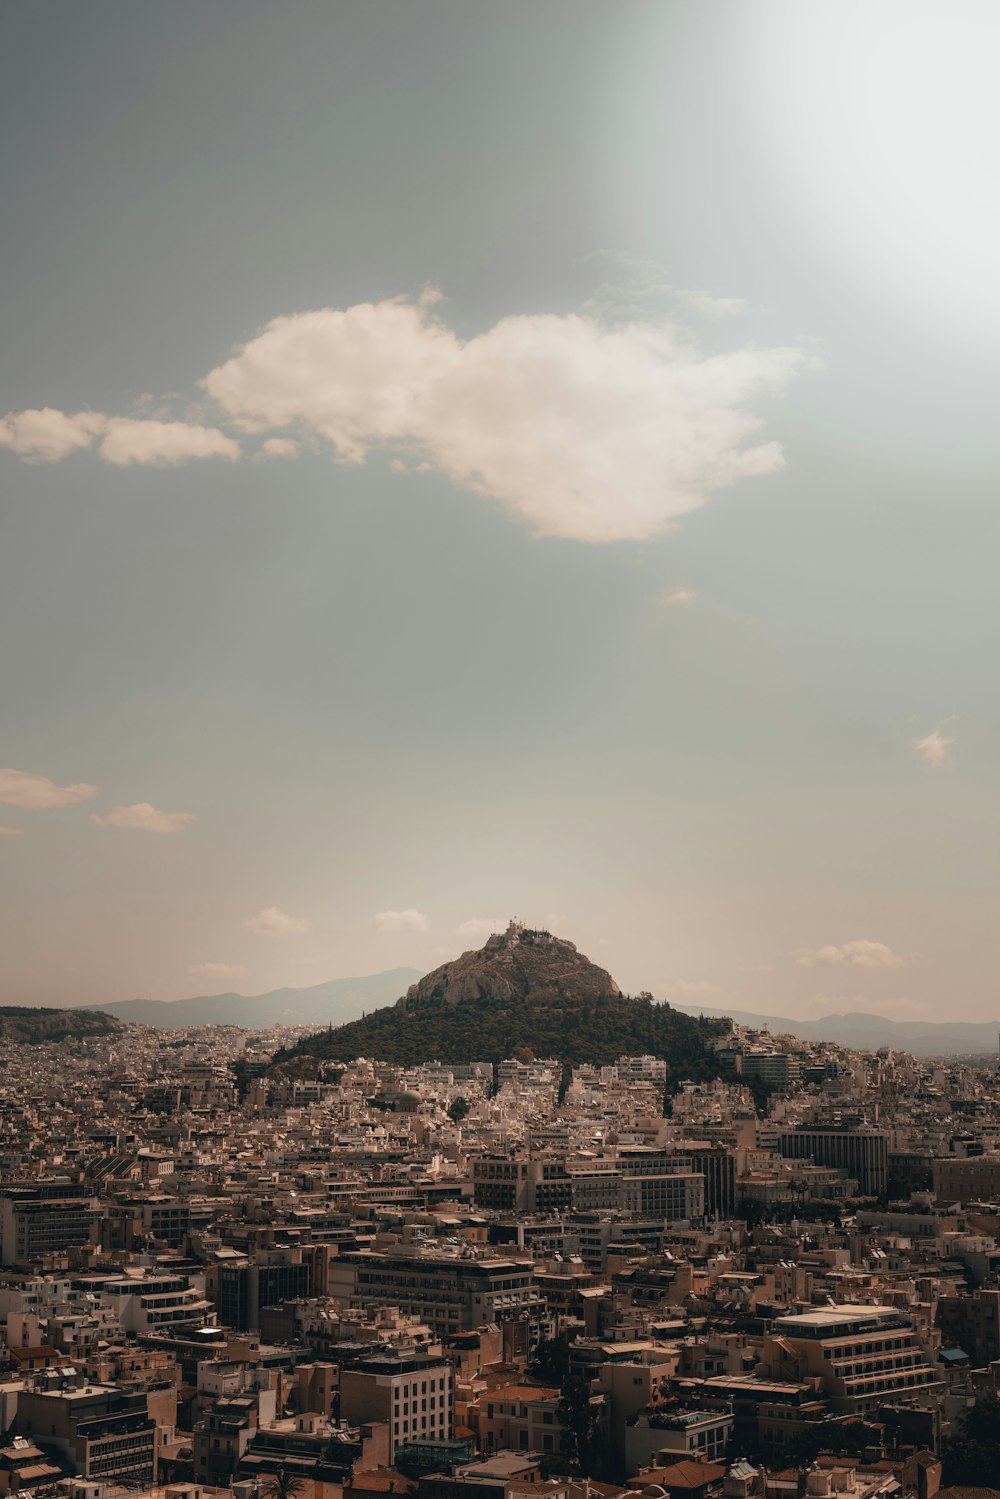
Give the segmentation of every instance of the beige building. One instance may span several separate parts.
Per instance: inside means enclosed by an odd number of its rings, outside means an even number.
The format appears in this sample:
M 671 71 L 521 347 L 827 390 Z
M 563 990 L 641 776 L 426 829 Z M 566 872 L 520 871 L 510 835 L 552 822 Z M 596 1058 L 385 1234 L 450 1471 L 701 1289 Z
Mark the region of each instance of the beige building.
M 935 1370 L 929 1363 L 908 1317 L 895 1307 L 844 1304 L 777 1318 L 772 1335 L 765 1337 L 759 1374 L 765 1378 L 800 1381 L 815 1379 L 836 1412 L 874 1412 L 882 1402 L 910 1398 L 923 1405 L 944 1387 Z
M 340 1380 L 340 1419 L 353 1426 L 380 1420 L 389 1423 L 389 1463 L 394 1462 L 397 1447 L 413 1441 L 438 1441 L 452 1437 L 454 1426 L 454 1398 L 452 1365 L 435 1355 L 421 1354 L 395 1356 L 387 1355 L 366 1360 L 356 1368 L 343 1370 Z

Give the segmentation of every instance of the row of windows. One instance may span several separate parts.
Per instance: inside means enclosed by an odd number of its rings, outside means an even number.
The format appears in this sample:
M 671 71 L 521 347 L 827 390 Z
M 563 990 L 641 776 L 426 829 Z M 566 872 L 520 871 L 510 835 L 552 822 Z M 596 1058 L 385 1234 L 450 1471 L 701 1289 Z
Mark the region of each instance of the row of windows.
M 432 1377 L 430 1380 L 424 1379 L 420 1381 L 419 1393 L 425 1396 L 428 1392 L 428 1387 L 432 1392 L 436 1389 L 443 1391 L 446 1386 L 446 1378 L 442 1376 L 436 1380 Z M 401 1397 L 401 1393 L 405 1395 L 417 1395 L 417 1381 L 415 1380 L 410 1384 L 402 1387 L 398 1386 L 394 1389 L 394 1400 L 398 1403 Z

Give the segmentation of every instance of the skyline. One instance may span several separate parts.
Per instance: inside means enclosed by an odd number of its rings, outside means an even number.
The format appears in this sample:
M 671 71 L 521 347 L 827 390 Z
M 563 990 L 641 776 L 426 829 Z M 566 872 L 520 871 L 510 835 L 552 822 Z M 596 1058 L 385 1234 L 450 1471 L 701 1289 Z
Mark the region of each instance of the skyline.
M 208 13 L 107 4 L 98 15 L 44 1 L 7 16 L 1 107 L 11 150 L 1 167 L 9 240 L 0 332 L 2 726 L 0 752 L 0 1002 L 59 1005 L 309 984 L 406 965 L 426 971 L 516 916 L 569 937 L 631 992 L 807 1019 L 850 1008 L 906 1019 L 995 1017 L 999 713 L 988 664 L 998 605 L 990 567 L 998 536 L 991 415 L 996 224 L 979 188 L 997 106 L 983 84 L 997 19 L 985 5 L 838 5 L 644 3 L 485 7 L 218 4 Z

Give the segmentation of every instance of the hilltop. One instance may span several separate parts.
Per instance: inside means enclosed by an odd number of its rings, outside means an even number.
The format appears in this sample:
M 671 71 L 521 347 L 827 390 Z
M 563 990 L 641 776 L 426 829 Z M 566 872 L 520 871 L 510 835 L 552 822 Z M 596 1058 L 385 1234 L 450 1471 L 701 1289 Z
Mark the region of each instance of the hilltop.
M 34 1044 L 110 1034 L 120 1029 L 120 1023 L 101 1011 L 37 1008 L 18 1006 L 0 1006 L 0 1042 L 11 1044 Z
M 415 982 L 395 1005 L 307 1039 L 275 1059 L 280 1065 L 297 1058 L 350 1061 L 362 1055 L 407 1066 L 438 1058 L 444 1062 L 499 1061 L 524 1046 L 540 1057 L 555 1057 L 567 1064 L 608 1064 L 624 1054 L 654 1054 L 667 1059 L 673 1077 L 707 1077 L 715 1069 L 703 1042 L 722 1028 L 717 1022 L 698 1021 L 646 996 L 625 997 L 610 974 L 580 953 L 572 942 L 511 923 L 506 932 L 490 937 L 482 948 L 466 952 Z

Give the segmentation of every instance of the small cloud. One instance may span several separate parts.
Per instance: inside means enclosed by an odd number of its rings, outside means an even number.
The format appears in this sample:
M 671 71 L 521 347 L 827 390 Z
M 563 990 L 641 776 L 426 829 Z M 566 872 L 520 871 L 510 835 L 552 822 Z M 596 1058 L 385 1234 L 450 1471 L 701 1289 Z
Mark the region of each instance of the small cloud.
M 191 966 L 188 971 L 190 977 L 198 980 L 215 981 L 229 981 L 247 977 L 249 973 L 249 969 L 242 965 L 224 962 L 206 962 Z
M 427 915 L 413 908 L 399 910 L 387 910 L 376 913 L 374 920 L 377 930 L 385 932 L 412 931 L 427 931 L 431 925 Z
M 586 308 L 603 318 L 615 321 L 642 320 L 677 312 L 693 312 L 703 318 L 715 321 L 745 312 L 748 305 L 740 298 L 720 296 L 700 290 L 680 288 L 673 285 L 662 266 L 656 261 L 625 251 L 598 251 L 583 257 L 582 263 L 594 265 L 605 278 L 588 299 Z
M 0 422 L 0 447 L 6 447 L 29 462 L 59 462 L 73 452 L 90 447 L 95 437 L 104 430 L 105 420 L 99 413 L 85 412 L 69 415 L 52 407 L 8 413 Z
M 957 742 L 955 737 L 950 737 L 944 734 L 939 724 L 931 733 L 922 738 L 910 740 L 911 746 L 926 766 L 932 769 L 941 769 L 948 762 L 950 748 Z
M 501 918 L 471 918 L 459 924 L 455 929 L 455 935 L 460 938 L 467 938 L 472 939 L 485 938 L 498 931 L 504 930 L 507 925 L 507 921 Z
M 699 595 L 696 590 L 688 587 L 677 587 L 663 594 L 660 602 L 666 607 L 690 607 L 698 601 Z
M 308 924 L 304 919 L 292 916 L 275 906 L 263 909 L 245 922 L 245 928 L 258 935 L 281 938 L 303 933 L 308 929 Z
M 15 838 L 24 835 L 24 829 L 16 827 L 0 825 L 0 838 Z
M 276 437 L 269 439 L 262 444 L 256 456 L 259 459 L 273 459 L 294 458 L 299 453 L 299 444 L 293 439 Z
M 0 770 L 0 804 L 32 810 L 43 810 L 68 806 L 89 799 L 98 794 L 99 787 L 83 783 L 66 786 L 59 786 L 44 775 L 7 768 Z
M 117 806 L 106 814 L 91 813 L 91 820 L 97 826 L 133 830 L 156 834 L 174 834 L 199 820 L 194 814 L 183 812 L 162 812 L 148 803 Z
M 796 960 L 796 966 L 806 968 L 827 966 L 834 967 L 857 967 L 869 969 L 881 969 L 898 968 L 905 965 L 907 960 L 896 954 L 886 944 L 858 938 L 840 945 L 827 945 L 813 952 L 804 954 Z

